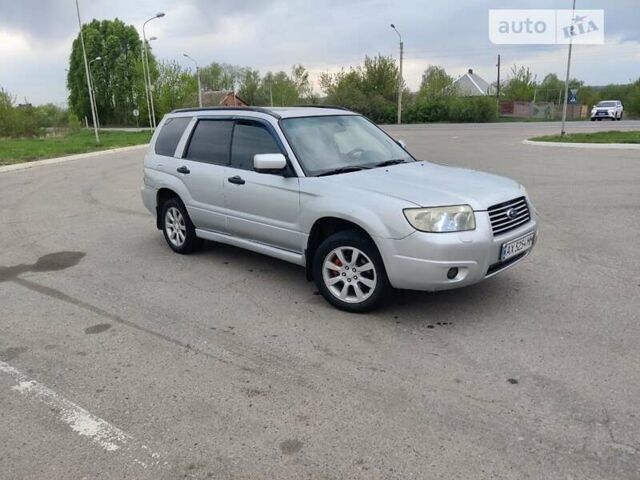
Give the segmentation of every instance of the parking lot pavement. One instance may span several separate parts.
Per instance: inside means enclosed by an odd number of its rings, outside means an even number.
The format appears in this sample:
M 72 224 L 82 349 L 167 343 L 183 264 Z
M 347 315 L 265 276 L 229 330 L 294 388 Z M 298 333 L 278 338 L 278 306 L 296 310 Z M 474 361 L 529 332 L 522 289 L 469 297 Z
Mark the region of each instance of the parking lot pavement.
M 387 308 L 369 315 L 349 315 L 327 306 L 297 266 L 227 246 L 210 244 L 193 256 L 172 254 L 139 199 L 142 152 L 116 154 L 0 174 L 0 479 L 150 478 L 355 479 L 459 478 L 464 479 L 639 479 L 640 472 L 640 156 L 637 152 L 543 148 L 521 144 L 523 138 L 551 132 L 558 124 L 386 126 L 420 158 L 507 175 L 525 184 L 540 215 L 540 239 L 535 252 L 520 266 L 470 288 L 438 293 L 396 292 Z M 570 123 L 569 130 L 640 128 L 640 122 Z

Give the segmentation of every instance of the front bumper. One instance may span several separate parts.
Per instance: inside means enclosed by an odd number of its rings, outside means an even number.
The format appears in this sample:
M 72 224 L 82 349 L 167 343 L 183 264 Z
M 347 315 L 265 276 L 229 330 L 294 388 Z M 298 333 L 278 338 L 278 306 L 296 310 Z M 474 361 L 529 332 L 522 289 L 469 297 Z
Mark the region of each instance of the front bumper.
M 537 232 L 537 223 L 532 211 L 532 219 L 516 229 L 494 237 L 487 212 L 476 212 L 476 230 L 467 232 L 445 233 L 426 233 L 417 231 L 400 240 L 376 238 L 376 242 L 381 253 L 390 282 L 395 288 L 431 291 L 451 289 L 473 284 L 498 273 L 518 263 L 531 253 L 532 249 L 503 263 L 499 263 L 502 244 L 532 232 Z M 452 279 L 447 278 L 447 272 L 452 268 L 458 268 L 458 274 Z
M 604 119 L 613 119 L 617 118 L 617 113 L 603 112 L 605 111 L 599 112 L 592 113 L 590 116 L 591 119 L 603 118 Z

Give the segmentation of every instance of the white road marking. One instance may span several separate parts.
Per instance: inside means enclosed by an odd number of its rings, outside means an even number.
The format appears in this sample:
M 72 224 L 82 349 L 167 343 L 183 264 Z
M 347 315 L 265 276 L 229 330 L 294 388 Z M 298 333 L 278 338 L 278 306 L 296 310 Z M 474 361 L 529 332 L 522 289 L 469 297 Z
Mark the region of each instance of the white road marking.
M 0 360 L 0 373 L 5 373 L 14 379 L 17 383 L 11 389 L 15 391 L 38 401 L 50 407 L 57 412 L 59 420 L 66 424 L 75 432 L 81 436 L 86 437 L 107 451 L 112 452 L 122 449 L 127 451 L 136 450 L 144 456 L 150 457 L 151 463 L 144 463 L 132 455 L 136 452 L 131 452 L 133 460 L 145 468 L 150 464 L 154 465 L 158 464 L 159 455 L 151 451 L 144 445 L 137 447 L 127 445 L 134 440 L 131 436 L 108 422 L 58 394 L 49 388 L 30 378 L 12 366 Z

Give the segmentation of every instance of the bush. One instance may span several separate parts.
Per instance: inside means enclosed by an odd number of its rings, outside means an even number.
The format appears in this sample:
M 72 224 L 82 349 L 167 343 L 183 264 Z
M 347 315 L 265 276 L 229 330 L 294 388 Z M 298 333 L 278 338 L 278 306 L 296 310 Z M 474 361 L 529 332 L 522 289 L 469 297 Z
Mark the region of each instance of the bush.
M 28 103 L 21 105 L 15 105 L 15 98 L 5 90 L 0 87 L 0 137 L 29 137 L 42 136 L 46 129 L 76 130 L 81 127 L 80 123 L 77 118 L 66 110 L 53 104 L 48 104 L 35 107 Z
M 70 112 L 69 112 L 67 116 L 67 124 L 70 131 L 70 132 L 74 132 L 78 131 L 82 128 L 82 124 L 78 118 L 74 113 Z
M 405 118 L 406 122 L 411 123 L 442 122 L 442 121 L 457 122 L 472 122 L 476 123 L 496 121 L 497 117 L 497 106 L 494 98 L 484 96 L 472 97 L 440 96 L 442 97 L 423 98 L 416 100 L 416 102 L 409 106 Z

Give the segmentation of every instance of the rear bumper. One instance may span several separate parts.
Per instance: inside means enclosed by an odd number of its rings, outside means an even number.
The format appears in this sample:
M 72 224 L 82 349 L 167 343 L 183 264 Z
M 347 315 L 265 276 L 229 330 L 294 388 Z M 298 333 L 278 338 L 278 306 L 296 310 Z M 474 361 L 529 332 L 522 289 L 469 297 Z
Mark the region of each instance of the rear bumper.
M 391 284 L 396 288 L 405 289 L 433 291 L 451 289 L 471 285 L 513 266 L 530 254 L 533 248 L 501 264 L 500 259 L 502 244 L 533 232 L 537 233 L 537 223 L 535 218 L 514 230 L 493 237 L 488 212 L 476 212 L 476 230 L 469 232 L 439 234 L 416 232 L 400 240 L 376 239 Z M 447 278 L 447 274 L 451 268 L 458 268 L 458 274 L 452 279 Z
M 147 185 L 143 185 L 141 189 L 141 195 L 144 206 L 154 215 L 156 215 L 156 209 L 157 189 Z

